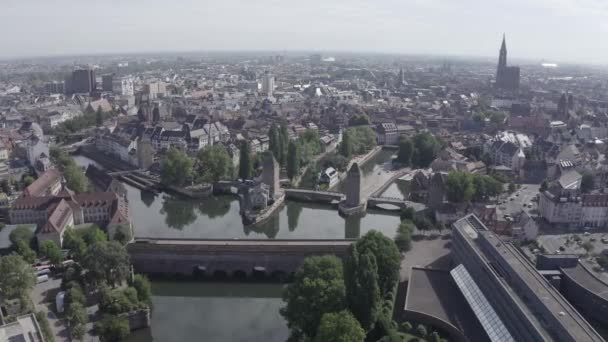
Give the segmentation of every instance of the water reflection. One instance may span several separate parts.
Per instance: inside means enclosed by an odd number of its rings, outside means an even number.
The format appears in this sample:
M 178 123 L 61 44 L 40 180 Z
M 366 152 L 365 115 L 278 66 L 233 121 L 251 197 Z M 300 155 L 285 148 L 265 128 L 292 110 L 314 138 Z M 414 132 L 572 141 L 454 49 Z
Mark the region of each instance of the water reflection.
M 302 211 L 302 206 L 296 205 L 288 205 L 287 209 L 288 223 L 288 228 L 290 232 L 292 232 L 297 228 L 300 215 Z
M 129 342 L 153 341 L 158 342 L 181 341 L 206 341 L 213 342 L 236 341 L 253 341 L 283 342 L 289 337 L 286 323 L 279 313 L 279 309 L 284 305 L 281 299 L 282 285 L 272 284 L 170 282 L 161 282 L 153 281 L 152 286 L 154 310 L 151 319 L 151 328 L 135 332 L 128 338 Z
M 399 216 L 370 210 L 365 216 L 344 218 L 340 217 L 335 206 L 328 205 L 287 201 L 285 205 L 265 223 L 245 228 L 239 213 L 239 203 L 235 197 L 227 196 L 213 197 L 201 200 L 181 199 L 167 194 L 154 197 L 142 195 L 140 191 L 127 185 L 127 194 L 137 237 L 162 238 L 201 238 L 224 239 L 242 238 L 257 239 L 331 239 L 356 238 L 371 229 L 380 230 L 392 238 L 399 223 Z M 144 202 L 144 197 L 148 202 Z
M 142 202 L 143 203 L 149 208 L 155 200 L 156 194 L 152 193 L 154 192 L 144 191 L 140 191 L 140 198 Z
M 189 225 L 195 221 L 197 216 L 194 211 L 195 209 L 195 202 L 186 201 L 169 196 L 164 196 L 162 207 L 160 214 L 165 215 L 165 223 L 170 227 L 175 229 L 182 230 L 185 226 Z

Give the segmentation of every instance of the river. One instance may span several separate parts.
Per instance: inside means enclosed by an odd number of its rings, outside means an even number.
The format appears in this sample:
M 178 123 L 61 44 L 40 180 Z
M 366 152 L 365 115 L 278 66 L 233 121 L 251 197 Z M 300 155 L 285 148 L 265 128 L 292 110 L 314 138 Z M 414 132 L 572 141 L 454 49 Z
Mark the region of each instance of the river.
M 125 185 L 136 237 L 250 239 L 328 239 L 357 238 L 373 228 L 392 238 L 400 221 L 399 216 L 385 211 L 370 211 L 364 216 L 344 218 L 339 216 L 336 205 L 326 205 L 288 201 L 267 223 L 254 227 L 245 227 L 240 219 L 238 199 L 230 196 L 213 197 L 201 200 L 184 199 L 166 194 L 156 195 Z M 274 284 L 199 282 L 156 281 L 152 283 L 154 309 L 152 315 L 151 328 L 131 335 L 128 341 L 133 342 L 153 341 L 157 342 L 192 341 L 222 342 L 227 341 L 247 342 L 252 341 L 283 342 L 289 337 L 286 323 L 278 312 L 283 305 L 281 298 L 282 285 Z M 392 154 L 383 151 L 362 167 L 364 186 L 370 182 L 373 175 L 386 169 Z M 405 190 L 393 183 L 385 192 L 385 196 L 396 197 L 403 196 Z M 75 156 L 76 163 L 85 167 L 90 163 L 97 164 L 86 157 Z
M 280 308 L 284 305 L 281 299 L 282 285 L 276 284 L 211 283 L 189 282 L 164 282 L 156 281 L 152 283 L 153 299 L 153 310 L 150 329 L 137 331 L 128 338 L 127 342 L 168 342 L 172 341 L 241 342 L 263 341 L 268 342 L 285 342 L 289 334 L 285 321 L 279 313 Z

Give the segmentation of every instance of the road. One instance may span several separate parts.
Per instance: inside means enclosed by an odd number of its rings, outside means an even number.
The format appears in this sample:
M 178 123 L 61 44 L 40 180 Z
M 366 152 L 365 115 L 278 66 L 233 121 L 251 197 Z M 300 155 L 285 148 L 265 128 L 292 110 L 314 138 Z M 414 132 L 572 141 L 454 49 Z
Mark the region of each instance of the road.
M 43 311 L 45 314 L 52 330 L 56 342 L 65 341 L 69 341 L 69 334 L 67 328 L 57 316 L 54 312 L 55 308 L 55 297 L 59 290 L 61 283 L 61 279 L 49 278 L 48 281 L 36 285 L 32 291 L 31 298 L 35 306 L 35 311 Z
M 520 188 L 514 193 L 510 194 L 507 196 L 501 196 L 500 201 L 504 203 L 499 204 L 499 208 L 503 214 L 514 216 L 512 215 L 519 214 L 523 210 L 529 213 L 533 210 L 537 208 L 537 202 L 532 200 L 538 195 L 540 186 L 537 184 L 522 184 Z M 529 204 L 532 204 L 532 208 L 529 207 Z

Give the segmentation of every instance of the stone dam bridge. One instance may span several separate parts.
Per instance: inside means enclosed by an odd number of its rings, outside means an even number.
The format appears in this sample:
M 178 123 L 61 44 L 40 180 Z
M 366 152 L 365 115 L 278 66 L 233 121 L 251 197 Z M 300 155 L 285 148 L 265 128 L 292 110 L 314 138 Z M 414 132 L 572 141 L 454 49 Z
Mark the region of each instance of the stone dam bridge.
M 156 275 L 183 276 L 244 277 L 255 275 L 283 279 L 296 271 L 306 257 L 320 255 L 335 255 L 341 258 L 345 258 L 349 246 L 354 240 L 246 240 L 234 239 L 230 240 L 200 239 L 183 240 L 179 239 L 138 239 L 126 246 L 135 272 Z

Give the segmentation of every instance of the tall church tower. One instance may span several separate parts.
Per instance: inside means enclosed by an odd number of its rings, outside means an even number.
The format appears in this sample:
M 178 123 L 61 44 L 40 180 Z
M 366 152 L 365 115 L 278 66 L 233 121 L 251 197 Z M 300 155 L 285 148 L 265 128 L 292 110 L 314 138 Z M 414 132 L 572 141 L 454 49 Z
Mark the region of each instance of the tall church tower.
M 516 90 L 519 88 L 520 78 L 520 71 L 519 67 L 507 65 L 507 51 L 505 34 L 503 34 L 503 38 L 499 54 L 499 58 L 498 63 L 496 74 L 496 81 L 495 86 L 500 89 L 509 90 Z
M 503 34 L 503 38 L 502 43 L 500 50 L 499 56 L 498 69 L 505 68 L 507 65 L 507 54 L 506 41 L 505 34 Z

